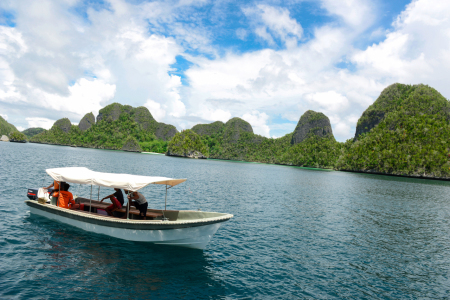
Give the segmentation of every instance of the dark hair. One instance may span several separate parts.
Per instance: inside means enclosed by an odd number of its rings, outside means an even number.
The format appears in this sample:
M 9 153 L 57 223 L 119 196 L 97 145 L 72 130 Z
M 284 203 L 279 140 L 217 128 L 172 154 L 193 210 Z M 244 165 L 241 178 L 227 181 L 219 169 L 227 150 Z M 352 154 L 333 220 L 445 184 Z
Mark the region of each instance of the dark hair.
M 61 182 L 60 187 L 61 185 L 61 190 L 64 191 L 68 191 L 70 187 L 70 184 L 69 184 L 65 182 Z

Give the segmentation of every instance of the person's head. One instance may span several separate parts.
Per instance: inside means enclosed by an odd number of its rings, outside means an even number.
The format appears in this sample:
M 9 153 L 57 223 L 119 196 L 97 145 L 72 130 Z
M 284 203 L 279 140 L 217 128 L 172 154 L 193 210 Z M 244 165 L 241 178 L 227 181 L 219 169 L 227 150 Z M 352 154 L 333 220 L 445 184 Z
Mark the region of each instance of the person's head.
M 114 188 L 114 189 L 116 192 L 121 190 L 118 188 Z

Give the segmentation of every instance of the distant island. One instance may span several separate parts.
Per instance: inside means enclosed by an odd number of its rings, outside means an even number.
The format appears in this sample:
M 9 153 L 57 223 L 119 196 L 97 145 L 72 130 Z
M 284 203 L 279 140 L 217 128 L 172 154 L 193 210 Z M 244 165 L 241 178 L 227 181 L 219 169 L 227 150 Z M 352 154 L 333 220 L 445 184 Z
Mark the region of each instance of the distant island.
M 104 149 L 114 149 L 127 151 L 164 153 L 169 156 L 196 158 L 211 158 L 332 169 L 345 171 L 418 177 L 450 179 L 450 103 L 437 90 L 425 85 L 407 85 L 395 83 L 384 89 L 376 101 L 366 109 L 358 121 L 354 138 L 343 143 L 335 141 L 329 118 L 322 113 L 309 110 L 302 115 L 294 131 L 279 138 L 267 138 L 253 133 L 251 125 L 243 119 L 233 118 L 225 123 L 218 121 L 208 124 L 198 124 L 191 129 L 180 132 L 172 125 L 157 122 L 147 108 L 113 103 L 100 110 L 97 118 L 91 113 L 86 114 L 78 125 L 72 125 L 69 119 L 65 118 L 56 121 L 50 130 L 38 128 L 27 129 L 21 134 L 31 142 Z M 1 133 L 6 134 L 18 133 L 17 129 L 8 126 L 4 119 L 0 119 Z

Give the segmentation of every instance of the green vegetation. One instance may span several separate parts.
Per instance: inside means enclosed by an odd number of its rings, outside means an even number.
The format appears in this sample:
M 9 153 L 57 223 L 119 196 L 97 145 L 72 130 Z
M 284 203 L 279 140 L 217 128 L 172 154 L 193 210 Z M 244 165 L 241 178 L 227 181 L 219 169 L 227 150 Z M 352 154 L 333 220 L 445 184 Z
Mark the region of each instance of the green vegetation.
M 13 131 L 15 132 L 10 133 L 9 138 L 11 142 L 25 142 L 27 141 L 27 137 L 22 133 L 18 131 Z
M 16 127 L 13 125 L 7 122 L 4 118 L 0 116 L 0 136 L 3 135 L 8 135 L 13 132 L 18 131 Z
M 337 142 L 332 135 L 329 135 L 322 137 L 310 133 L 306 139 L 299 143 L 289 148 L 281 158 L 281 162 L 284 164 L 309 167 L 333 169 L 342 151 L 342 143 Z
M 450 177 L 450 164 L 449 160 L 450 146 L 450 103 L 434 89 L 424 85 L 406 85 L 396 84 L 387 88 L 373 104 L 363 114 L 358 122 L 358 126 L 369 123 L 374 111 L 384 113 L 378 124 L 368 132 L 364 132 L 357 136 L 358 140 L 354 143 L 347 141 L 343 151 L 335 167 L 340 170 L 365 171 L 401 175 L 440 177 Z
M 21 132 L 27 136 L 27 138 L 30 138 L 40 133 L 45 131 L 45 129 L 38 127 L 34 128 L 29 128 Z
M 167 155 L 176 156 L 186 157 L 205 158 L 209 156 L 208 148 L 202 141 L 199 135 L 192 130 L 185 130 L 176 134 L 170 142 L 168 146 Z
M 141 125 L 134 121 L 128 113 L 125 112 L 120 115 L 118 119 L 114 121 L 110 118 L 100 121 L 83 132 L 78 126 L 71 125 L 70 129 L 66 132 L 61 129 L 61 124 L 66 125 L 68 119 L 57 120 L 51 129 L 34 136 L 29 140 L 32 142 L 53 144 L 66 145 L 74 145 L 84 147 L 106 149 L 114 149 L 119 150 L 123 148 L 128 138 L 131 137 L 137 140 L 139 145 L 143 151 L 148 151 L 164 153 L 168 143 L 157 139 L 153 133 L 143 129 Z
M 34 136 L 29 140 L 37 142 L 110 149 L 122 149 L 130 151 L 165 152 L 169 155 L 192 157 L 201 157 L 269 163 L 353 171 L 371 172 L 400 175 L 439 177 L 450 178 L 450 103 L 434 89 L 424 85 L 412 85 L 395 84 L 386 88 L 379 97 L 362 115 L 358 121 L 354 139 L 339 144 L 334 138 L 328 117 L 319 112 L 309 111 L 302 115 L 293 133 L 274 139 L 254 134 L 251 125 L 242 119 L 234 118 L 225 123 L 219 121 L 209 124 L 199 124 L 188 130 L 176 134 L 176 129 L 171 125 L 156 122 L 149 111 L 143 107 L 135 108 L 114 103 L 101 110 L 97 122 L 93 124 L 93 115 L 86 115 L 86 128 L 83 132 L 78 126 L 71 125 L 68 119 L 57 120 L 50 131 L 44 131 Z

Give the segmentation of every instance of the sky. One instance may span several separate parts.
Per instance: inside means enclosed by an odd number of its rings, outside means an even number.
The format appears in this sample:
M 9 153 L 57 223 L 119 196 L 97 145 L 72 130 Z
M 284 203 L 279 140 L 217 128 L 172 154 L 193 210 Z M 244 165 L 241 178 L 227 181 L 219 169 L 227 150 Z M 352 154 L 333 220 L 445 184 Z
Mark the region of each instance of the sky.
M 292 132 L 302 114 L 308 110 L 322 112 L 330 119 L 334 135 L 339 142 L 354 137 L 357 119 L 375 101 L 383 89 L 394 83 L 413 84 L 423 83 L 433 87 L 448 99 L 450 95 L 450 1 L 438 0 L 396 1 L 374 0 L 310 0 L 259 1 L 197 0 L 160 1 L 88 0 L 1 0 L 0 5 L 0 115 L 21 130 L 32 127 L 50 128 L 57 119 L 67 117 L 76 125 L 86 113 L 93 112 L 96 116 L 101 108 L 114 102 L 147 107 L 157 121 L 175 125 L 178 130 L 188 129 L 199 123 L 225 122 L 234 117 L 240 117 L 251 124 L 255 133 L 274 139 Z

